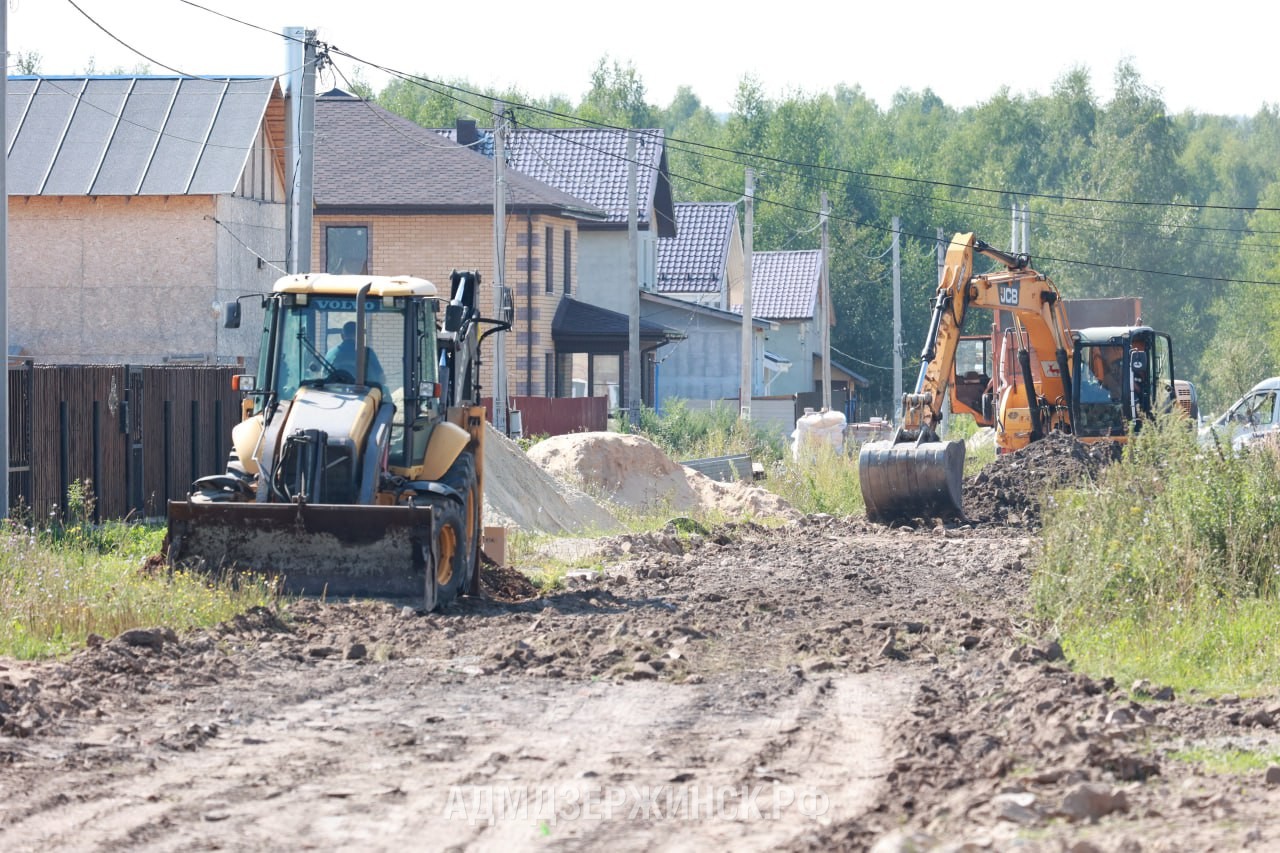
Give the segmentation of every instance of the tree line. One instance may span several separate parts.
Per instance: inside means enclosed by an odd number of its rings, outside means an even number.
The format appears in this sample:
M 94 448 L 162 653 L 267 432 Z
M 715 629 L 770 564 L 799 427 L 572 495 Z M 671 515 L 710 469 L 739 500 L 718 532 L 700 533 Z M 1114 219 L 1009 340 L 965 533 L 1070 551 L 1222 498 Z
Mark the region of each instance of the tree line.
M 1142 300 L 1144 323 L 1173 334 L 1178 375 L 1196 382 L 1205 410 L 1219 410 L 1259 379 L 1280 371 L 1280 119 L 1280 106 L 1264 103 L 1254 116 L 1169 115 L 1158 91 L 1127 61 L 1114 70 L 1114 96 L 1104 104 L 1083 68 L 1064 72 L 1048 94 L 1013 94 L 1006 86 L 972 108 L 951 108 L 931 91 L 901 90 L 883 110 L 857 85 L 770 99 L 757 79 L 742 77 L 729 114 L 715 114 L 686 86 L 664 107 L 650 104 L 637 69 L 600 59 L 581 101 L 472 88 L 465 80 L 394 79 L 375 94 L 357 77 L 351 87 L 382 106 L 430 128 L 451 126 L 457 117 L 475 117 L 486 125 L 492 98 L 509 103 L 520 126 L 552 128 L 591 125 L 665 130 L 676 201 L 731 201 L 742 197 L 746 166 L 756 171 L 754 249 L 764 251 L 818 248 L 819 193 L 829 195 L 832 300 L 836 318 L 831 345 L 874 384 L 863 397 L 872 412 L 891 412 L 893 347 L 890 240 L 892 217 L 900 217 L 903 345 L 908 382 L 929 320 L 929 299 L 937 282 L 936 235 L 971 231 L 996 247 L 1009 248 L 1012 207 L 1029 208 L 1031 263 L 1054 280 L 1066 298 L 1136 296 Z

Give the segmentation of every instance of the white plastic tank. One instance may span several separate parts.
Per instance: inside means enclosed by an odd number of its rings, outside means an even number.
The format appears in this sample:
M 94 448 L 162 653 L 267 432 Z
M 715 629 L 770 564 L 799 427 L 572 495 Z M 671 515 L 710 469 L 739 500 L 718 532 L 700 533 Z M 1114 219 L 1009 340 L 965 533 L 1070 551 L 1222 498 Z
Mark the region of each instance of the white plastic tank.
M 804 448 L 814 448 L 825 445 L 838 453 L 843 452 L 846 418 L 842 412 L 826 410 L 818 412 L 806 408 L 804 414 L 797 422 L 796 427 L 792 434 L 792 447 L 793 459 L 799 460 Z

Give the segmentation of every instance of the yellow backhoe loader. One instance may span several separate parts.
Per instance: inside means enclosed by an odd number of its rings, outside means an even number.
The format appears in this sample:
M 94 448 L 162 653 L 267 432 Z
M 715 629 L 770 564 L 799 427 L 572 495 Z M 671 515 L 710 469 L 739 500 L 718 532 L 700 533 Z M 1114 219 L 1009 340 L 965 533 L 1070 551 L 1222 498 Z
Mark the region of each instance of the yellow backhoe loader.
M 312 274 L 283 276 L 262 299 L 264 318 L 258 372 L 233 378 L 244 395 L 243 420 L 234 428 L 227 471 L 196 480 L 186 500 L 169 502 L 166 553 L 171 566 L 188 566 L 211 572 L 248 571 L 279 577 L 284 592 L 302 595 L 412 597 L 431 610 L 477 588 L 482 522 L 484 408 L 479 402 L 479 344 L 490 333 L 511 327 L 509 310 L 499 319 L 482 318 L 478 309 L 479 273 L 454 271 L 447 304 L 430 281 L 412 277 Z M 224 326 L 239 327 L 240 307 L 239 300 L 224 305 Z
M 859 455 L 860 484 L 869 519 L 883 522 L 928 516 L 963 517 L 962 484 L 965 449 L 963 441 L 943 441 L 938 434 L 945 401 L 949 398 L 953 412 L 972 415 L 979 426 L 993 427 L 999 452 L 1014 451 L 1055 431 L 1071 434 L 1081 442 L 1124 441 L 1131 423 L 1174 408 L 1192 414 L 1195 406 L 1194 387 L 1174 377 L 1171 337 L 1145 326 L 1115 326 L 1070 330 L 1066 309 L 1052 280 L 1030 268 L 1029 257 L 1001 252 L 965 232 L 952 238 L 933 302 L 933 312 L 914 391 L 903 395 L 902 419 L 891 439 L 864 444 Z M 972 308 L 1008 312 L 1013 324 L 989 337 L 962 335 L 966 318 Z M 1004 268 L 980 274 L 973 270 L 977 255 L 997 260 Z

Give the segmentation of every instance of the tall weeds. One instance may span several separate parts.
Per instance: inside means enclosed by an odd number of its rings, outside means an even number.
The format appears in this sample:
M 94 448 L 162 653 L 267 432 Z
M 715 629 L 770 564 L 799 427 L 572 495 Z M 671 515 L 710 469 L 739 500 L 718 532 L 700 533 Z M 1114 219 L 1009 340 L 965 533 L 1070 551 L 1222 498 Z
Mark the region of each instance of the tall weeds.
M 1057 626 L 1069 647 L 1096 666 L 1191 682 L 1214 680 L 1213 667 L 1231 658 L 1241 664 L 1236 679 L 1246 686 L 1280 669 L 1280 646 L 1271 641 L 1265 654 L 1254 653 L 1276 635 L 1273 627 L 1280 579 L 1280 456 L 1268 448 L 1237 454 L 1199 447 L 1184 421 L 1175 417 L 1135 434 L 1121 459 L 1103 472 L 1095 484 L 1060 491 L 1046 502 L 1042 546 L 1032 584 L 1037 613 Z

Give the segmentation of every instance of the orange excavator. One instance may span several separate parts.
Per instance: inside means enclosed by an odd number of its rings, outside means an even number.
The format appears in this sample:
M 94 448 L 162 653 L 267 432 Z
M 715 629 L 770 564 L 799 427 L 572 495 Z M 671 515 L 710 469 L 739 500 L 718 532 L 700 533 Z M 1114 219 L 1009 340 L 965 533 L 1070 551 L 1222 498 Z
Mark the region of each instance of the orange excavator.
M 859 455 L 859 478 L 869 519 L 884 522 L 929 516 L 963 516 L 962 486 L 965 447 L 963 441 L 945 441 L 938 435 L 945 403 L 949 399 L 952 412 L 972 415 L 979 426 L 993 427 L 999 452 L 1014 451 L 1053 432 L 1067 433 L 1084 442 L 1124 441 L 1133 422 L 1176 408 L 1191 415 L 1195 406 L 1194 387 L 1174 377 L 1171 338 L 1146 326 L 1113 326 L 1071 330 L 1061 294 L 1049 278 L 1031 268 L 1028 255 L 1003 253 L 966 232 L 953 236 L 933 302 L 933 312 L 914 391 L 903 395 L 903 416 L 891 439 L 864 444 Z M 995 332 L 992 339 L 963 335 L 965 320 L 971 308 L 1008 312 L 1012 326 Z M 995 260 L 1002 268 L 979 274 L 973 268 L 979 255 Z

